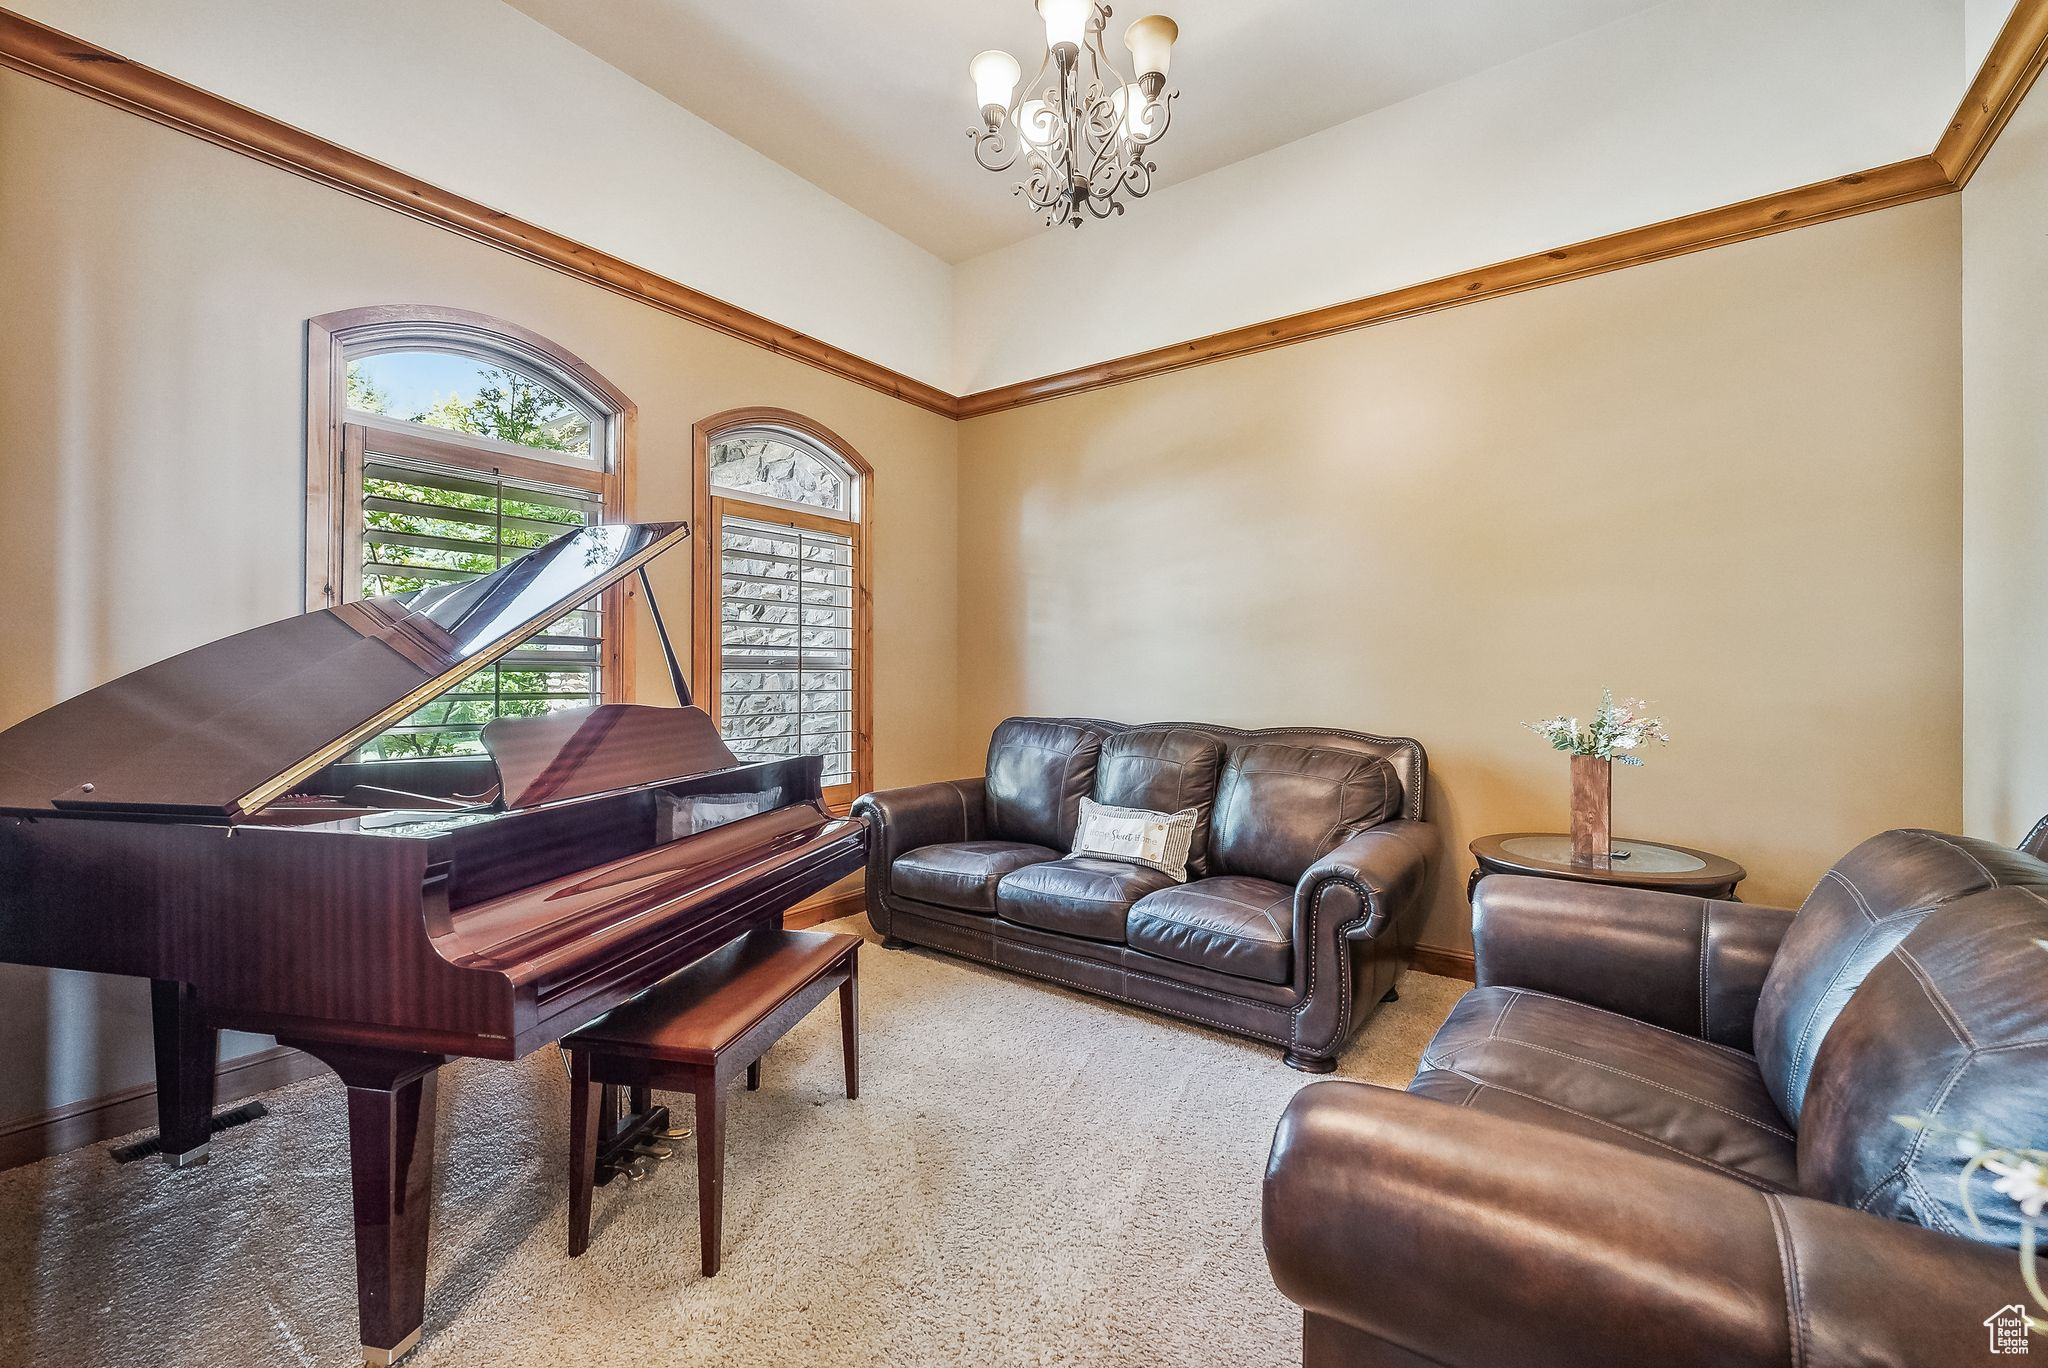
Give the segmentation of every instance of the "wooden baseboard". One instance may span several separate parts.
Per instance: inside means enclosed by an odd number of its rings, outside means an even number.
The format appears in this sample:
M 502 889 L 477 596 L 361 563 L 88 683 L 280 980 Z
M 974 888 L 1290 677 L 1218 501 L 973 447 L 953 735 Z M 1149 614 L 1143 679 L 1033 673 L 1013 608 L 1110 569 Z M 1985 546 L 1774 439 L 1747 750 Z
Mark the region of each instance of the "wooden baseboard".
M 1475 959 L 1472 950 L 1417 945 L 1413 952 L 1413 967 L 1420 971 L 1471 982 L 1476 981 Z
M 848 889 L 829 889 L 808 899 L 784 915 L 784 926 L 791 929 L 799 929 L 811 927 L 859 913 L 865 909 L 864 889 L 860 884 Z
M 0 1171 L 154 1126 L 156 1119 L 156 1088 L 152 1083 L 69 1104 L 0 1129 Z M 321 1062 L 297 1050 L 278 1046 L 224 1062 L 217 1072 L 216 1105 L 221 1107 L 322 1072 Z

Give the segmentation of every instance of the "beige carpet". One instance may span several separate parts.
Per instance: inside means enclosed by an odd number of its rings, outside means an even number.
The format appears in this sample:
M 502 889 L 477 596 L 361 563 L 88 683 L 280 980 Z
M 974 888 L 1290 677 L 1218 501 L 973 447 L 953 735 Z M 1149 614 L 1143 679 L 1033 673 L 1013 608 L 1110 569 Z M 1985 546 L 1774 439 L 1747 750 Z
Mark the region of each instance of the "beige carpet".
M 835 1012 L 821 1007 L 768 1055 L 762 1092 L 737 1098 L 731 1115 L 724 1269 L 711 1281 L 700 1277 L 690 1149 L 645 1182 L 599 1190 L 592 1250 L 573 1263 L 565 1255 L 566 1084 L 555 1050 L 512 1065 L 463 1062 L 443 1071 L 438 1188 L 422 1367 L 508 1364 L 1276 1365 L 1298 1362 L 1296 1313 L 1271 1287 L 1259 1239 L 1259 1182 L 1275 1118 L 1307 1077 L 1281 1066 L 1276 1051 L 923 951 L 889 952 L 863 949 L 863 1098 L 850 1104 L 841 1092 Z M 356 1344 L 343 1095 L 326 1075 L 267 1096 L 272 1116 L 217 1138 L 209 1165 L 179 1173 L 152 1162 L 117 1167 L 99 1146 L 0 1175 L 0 1350 L 10 1366 L 350 1364 Z M 1399 1086 L 1464 985 L 1412 972 L 1342 1059 L 1343 1075 Z

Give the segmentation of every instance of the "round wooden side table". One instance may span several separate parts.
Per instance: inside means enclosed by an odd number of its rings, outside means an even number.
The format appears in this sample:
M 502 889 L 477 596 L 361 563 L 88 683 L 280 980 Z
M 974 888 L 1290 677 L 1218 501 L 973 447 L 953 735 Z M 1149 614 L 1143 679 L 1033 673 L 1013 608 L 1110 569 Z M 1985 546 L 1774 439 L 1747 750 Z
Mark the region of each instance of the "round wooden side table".
M 1748 871 L 1734 861 L 1710 852 L 1657 842 L 1617 839 L 1612 842 L 1613 853 L 1603 865 L 1578 864 L 1571 861 L 1570 836 L 1556 833 L 1508 833 L 1477 837 L 1468 847 L 1478 864 L 1468 883 L 1468 899 L 1480 878 L 1489 873 L 1508 873 L 1614 885 L 1728 900 Z

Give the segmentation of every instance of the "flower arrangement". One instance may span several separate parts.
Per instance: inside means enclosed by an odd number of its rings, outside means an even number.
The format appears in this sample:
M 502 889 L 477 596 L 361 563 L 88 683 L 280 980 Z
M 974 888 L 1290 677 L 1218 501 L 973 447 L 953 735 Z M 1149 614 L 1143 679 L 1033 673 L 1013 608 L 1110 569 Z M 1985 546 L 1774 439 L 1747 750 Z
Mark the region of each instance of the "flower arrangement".
M 1650 742 L 1665 744 L 1670 741 L 1662 720 L 1642 715 L 1646 705 L 1639 699 L 1626 699 L 1616 704 L 1611 689 L 1602 691 L 1602 701 L 1590 724 L 1582 727 L 1577 717 L 1559 716 L 1523 725 L 1547 739 L 1554 749 L 1574 755 L 1594 757 L 1633 766 L 1644 764 L 1642 756 L 1634 753 Z
M 2044 1291 L 2038 1262 L 2037 1229 L 2048 1203 L 2048 1150 L 1996 1145 L 1980 1130 L 1956 1131 L 1933 1122 L 1929 1117 L 1898 1116 L 1891 1119 L 1910 1130 L 1953 1139 L 1967 1162 L 1958 1179 L 1961 1205 L 1979 1236 L 1986 1234 L 1970 1196 L 1971 1182 L 1980 1170 L 1996 1175 L 1992 1188 L 2019 1207 L 2023 1219 L 2019 1251 L 2022 1279 L 2036 1306 L 2048 1313 L 2048 1291 Z M 2028 1326 L 2034 1333 L 2048 1335 L 2048 1317 L 2028 1315 Z M 2035 945 L 2048 951 L 2048 940 L 2036 940 Z

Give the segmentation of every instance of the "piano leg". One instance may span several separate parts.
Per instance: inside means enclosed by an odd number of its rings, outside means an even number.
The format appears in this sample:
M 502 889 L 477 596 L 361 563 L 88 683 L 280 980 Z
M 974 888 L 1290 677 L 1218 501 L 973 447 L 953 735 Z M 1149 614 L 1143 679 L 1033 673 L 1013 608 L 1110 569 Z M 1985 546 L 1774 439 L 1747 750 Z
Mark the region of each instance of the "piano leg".
M 152 1012 L 160 1138 L 165 1162 L 176 1168 L 204 1162 L 208 1155 L 216 1082 L 218 1036 L 199 1012 L 190 985 L 170 980 L 152 980 Z
M 418 1344 L 422 1325 L 432 1198 L 437 1070 L 446 1057 L 290 1041 L 329 1064 L 347 1086 L 361 1347 L 366 1365 L 394 1364 Z

